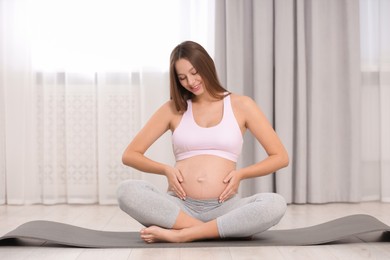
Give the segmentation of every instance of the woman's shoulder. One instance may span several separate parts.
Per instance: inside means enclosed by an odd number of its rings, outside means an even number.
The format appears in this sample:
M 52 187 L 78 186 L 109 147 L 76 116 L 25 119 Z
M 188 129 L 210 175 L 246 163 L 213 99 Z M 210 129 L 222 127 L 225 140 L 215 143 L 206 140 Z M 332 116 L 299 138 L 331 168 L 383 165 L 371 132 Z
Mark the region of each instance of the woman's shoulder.
M 241 111 L 248 111 L 248 109 L 250 110 L 257 106 L 255 102 L 252 98 L 248 96 L 232 93 L 230 94 L 232 106 L 236 109 L 240 110 Z
M 160 111 L 166 114 L 174 115 L 175 116 L 183 114 L 177 110 L 175 104 L 173 100 L 168 100 L 159 108 L 159 112 Z

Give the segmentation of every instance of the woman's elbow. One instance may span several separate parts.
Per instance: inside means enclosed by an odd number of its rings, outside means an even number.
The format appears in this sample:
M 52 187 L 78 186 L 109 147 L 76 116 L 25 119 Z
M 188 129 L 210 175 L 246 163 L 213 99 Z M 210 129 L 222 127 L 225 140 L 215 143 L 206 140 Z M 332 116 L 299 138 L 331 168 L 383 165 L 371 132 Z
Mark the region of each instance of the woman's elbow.
M 122 163 L 127 166 L 132 166 L 132 157 L 134 157 L 130 151 L 126 150 L 122 155 Z
M 126 165 L 127 167 L 128 165 L 128 157 L 125 152 L 124 154 L 123 152 L 122 157 L 122 164 Z
M 122 155 L 122 163 L 127 166 L 131 167 L 135 167 L 140 164 L 139 163 L 140 160 L 143 155 L 143 153 L 132 149 L 126 149 Z
M 122 155 L 122 164 L 126 165 L 126 157 L 124 153 Z
M 289 157 L 287 152 L 283 152 L 285 153 L 282 153 L 280 161 L 281 161 L 281 168 L 287 167 L 289 164 Z
M 289 156 L 286 150 L 284 149 L 282 149 L 276 153 L 277 162 L 278 166 L 279 169 L 287 167 L 289 164 Z

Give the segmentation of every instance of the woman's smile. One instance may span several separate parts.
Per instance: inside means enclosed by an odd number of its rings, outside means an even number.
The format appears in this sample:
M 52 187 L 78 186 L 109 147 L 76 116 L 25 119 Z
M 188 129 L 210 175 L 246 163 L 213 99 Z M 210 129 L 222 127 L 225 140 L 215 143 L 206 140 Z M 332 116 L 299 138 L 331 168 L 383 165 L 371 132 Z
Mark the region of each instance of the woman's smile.
M 203 91 L 204 87 L 202 78 L 198 73 L 197 71 L 189 61 L 185 59 L 180 59 L 176 62 L 175 67 L 178 77 L 178 78 L 182 86 L 194 94 L 199 95 L 203 93 Z
M 194 92 L 198 92 L 199 91 L 201 87 L 201 83 L 197 84 L 196 86 L 192 87 L 191 86 L 191 91 Z

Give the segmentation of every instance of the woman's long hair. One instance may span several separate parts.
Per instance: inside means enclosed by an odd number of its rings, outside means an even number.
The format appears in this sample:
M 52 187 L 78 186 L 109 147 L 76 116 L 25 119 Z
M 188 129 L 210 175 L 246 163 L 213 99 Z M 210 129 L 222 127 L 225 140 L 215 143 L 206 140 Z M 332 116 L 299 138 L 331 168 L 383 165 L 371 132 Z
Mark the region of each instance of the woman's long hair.
M 221 99 L 225 96 L 227 91 L 221 84 L 218 78 L 214 62 L 205 49 L 197 43 L 192 41 L 185 41 L 174 48 L 170 57 L 170 98 L 174 101 L 176 109 L 182 112 L 187 110 L 187 100 L 193 97 L 193 94 L 182 86 L 178 78 L 175 67 L 175 63 L 180 59 L 185 59 L 189 61 L 202 78 L 205 86 L 205 90 L 214 98 Z

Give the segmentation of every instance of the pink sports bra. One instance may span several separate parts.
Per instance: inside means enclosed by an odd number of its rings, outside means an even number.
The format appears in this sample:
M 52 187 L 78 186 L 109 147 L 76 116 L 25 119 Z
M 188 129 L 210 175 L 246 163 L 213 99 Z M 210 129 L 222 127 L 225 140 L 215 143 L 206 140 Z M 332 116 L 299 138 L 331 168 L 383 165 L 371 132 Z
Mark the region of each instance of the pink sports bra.
M 236 162 L 242 150 L 243 139 L 242 134 L 233 112 L 230 100 L 230 95 L 227 95 L 223 100 L 223 116 L 221 121 L 217 125 L 210 127 L 201 127 L 194 120 L 192 108 L 192 100 L 187 100 L 188 108 L 184 113 L 178 126 L 174 131 L 172 135 L 173 152 L 177 161 L 198 155 L 214 155 Z

